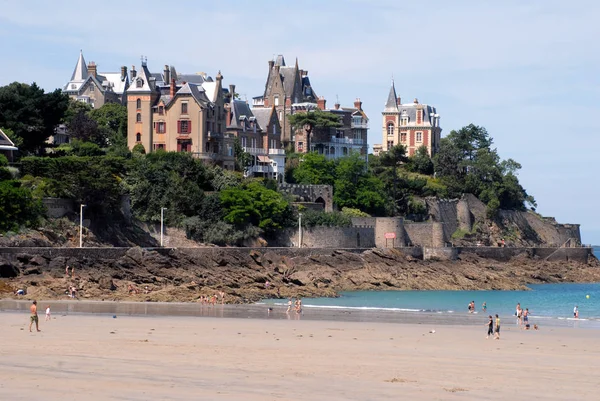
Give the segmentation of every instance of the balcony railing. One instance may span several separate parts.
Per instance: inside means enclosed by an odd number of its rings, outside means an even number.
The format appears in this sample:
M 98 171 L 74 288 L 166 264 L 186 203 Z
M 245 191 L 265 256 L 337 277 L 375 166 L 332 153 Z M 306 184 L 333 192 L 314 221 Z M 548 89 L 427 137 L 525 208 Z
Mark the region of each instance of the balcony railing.
M 364 145 L 366 140 L 362 139 L 350 138 L 343 138 L 331 137 L 331 142 L 334 143 L 342 144 L 355 145 Z
M 351 128 L 364 129 L 368 129 L 368 123 L 356 123 L 352 122 L 351 124 Z
M 285 155 L 285 150 L 283 149 L 276 149 L 272 148 L 267 150 L 268 149 L 262 148 L 258 148 L 244 147 L 243 149 L 244 151 L 253 155 Z

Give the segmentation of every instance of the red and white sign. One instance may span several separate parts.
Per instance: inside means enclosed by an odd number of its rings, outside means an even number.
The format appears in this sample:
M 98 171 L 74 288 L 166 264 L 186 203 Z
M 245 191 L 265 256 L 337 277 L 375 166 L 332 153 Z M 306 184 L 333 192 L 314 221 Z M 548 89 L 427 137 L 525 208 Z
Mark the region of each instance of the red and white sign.
M 386 239 L 395 239 L 396 237 L 396 233 L 392 233 L 394 232 L 390 233 L 385 233 L 384 236 Z

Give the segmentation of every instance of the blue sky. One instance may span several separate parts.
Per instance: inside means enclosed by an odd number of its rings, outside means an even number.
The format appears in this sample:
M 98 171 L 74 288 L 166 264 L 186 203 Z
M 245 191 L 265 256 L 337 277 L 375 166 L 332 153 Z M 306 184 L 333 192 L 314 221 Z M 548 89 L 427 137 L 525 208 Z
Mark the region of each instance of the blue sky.
M 213 76 L 221 69 L 226 84 L 237 84 L 236 91 L 250 99 L 263 93 L 269 58 L 282 53 L 290 65 L 298 56 L 301 68 L 308 70 L 315 91 L 333 105 L 337 96 L 343 105 L 351 105 L 358 96 L 370 118 L 369 144 L 381 143 L 381 113 L 393 75 L 399 95 L 407 102 L 416 97 L 423 103 L 435 105 L 441 117 L 443 135 L 470 123 L 486 126 L 503 158 L 515 158 L 524 167 L 518 175 L 524 187 L 538 200 L 538 211 L 565 223 L 582 223 L 583 242 L 600 243 L 600 215 L 596 204 L 599 197 L 598 170 L 600 83 L 600 50 L 597 42 L 600 32 L 600 2 L 592 0 L 569 2 L 550 0 L 507 0 L 500 2 L 430 0 L 426 2 L 409 2 L 393 0 L 265 1 L 228 0 L 216 1 L 181 0 L 176 3 L 154 1 L 53 2 L 34 0 L 4 3 L 0 19 L 0 84 L 35 81 L 47 90 L 63 86 L 70 77 L 81 48 L 87 61 L 95 61 L 100 71 L 119 71 L 120 65 L 139 65 L 140 55 L 147 56 L 150 69 L 158 72 L 164 64 L 175 65 L 179 72 L 205 72 Z

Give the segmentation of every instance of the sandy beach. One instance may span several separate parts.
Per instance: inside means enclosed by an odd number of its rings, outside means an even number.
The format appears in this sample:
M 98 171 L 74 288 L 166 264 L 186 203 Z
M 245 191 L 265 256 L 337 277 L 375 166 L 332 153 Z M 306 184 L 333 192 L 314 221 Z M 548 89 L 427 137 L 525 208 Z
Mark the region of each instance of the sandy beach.
M 432 325 L 308 320 L 292 315 L 287 319 L 238 319 L 211 317 L 146 317 L 99 315 L 66 315 L 58 313 L 47 323 L 40 314 L 40 333 L 28 331 L 28 312 L 3 312 L 1 326 L 0 391 L 3 399 L 84 400 L 378 400 L 391 399 L 432 400 L 472 399 L 507 400 L 543 399 L 547 400 L 596 399 L 600 350 L 597 330 L 551 327 L 536 331 L 519 331 L 511 320 L 502 326 L 502 340 L 485 339 L 485 319 L 477 326 Z

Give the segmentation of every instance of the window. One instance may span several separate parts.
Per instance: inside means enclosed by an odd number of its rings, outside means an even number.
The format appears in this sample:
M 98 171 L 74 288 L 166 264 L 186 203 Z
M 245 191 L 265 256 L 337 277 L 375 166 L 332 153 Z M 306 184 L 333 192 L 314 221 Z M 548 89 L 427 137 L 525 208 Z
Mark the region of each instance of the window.
M 303 142 L 298 142 L 298 152 L 303 152 L 303 144 L 304 146 Z
M 277 146 L 277 141 L 275 139 L 271 139 L 271 141 L 270 148 L 275 149 Z
M 394 134 L 394 123 L 392 122 L 388 122 L 387 127 L 387 135 L 389 136 L 393 136 Z
M 272 134 L 275 135 L 277 134 L 277 131 L 275 123 L 272 127 Z
M 280 97 L 276 96 L 274 98 L 274 104 L 275 106 L 279 106 L 279 98 Z
M 282 121 L 283 117 L 283 112 L 281 111 L 279 111 L 279 118 L 280 122 Z
M 191 133 L 191 122 L 187 120 L 180 120 L 179 123 L 179 132 L 177 133 L 187 134 Z
M 159 106 L 158 111 L 159 115 L 164 115 L 164 106 Z
M 137 113 L 136 116 L 136 122 L 142 122 L 142 118 L 141 113 Z
M 137 110 L 141 109 L 141 99 L 138 98 L 136 101 L 136 109 L 139 109 Z
M 422 132 L 416 132 L 416 142 L 422 142 Z
M 400 136 L 401 142 L 406 142 L 407 138 L 407 133 L 405 132 L 401 132 Z
M 92 84 L 90 84 L 89 89 L 90 92 L 94 92 L 95 88 L 96 87 Z
M 243 136 L 241 139 L 241 144 L 244 149 L 247 145 L 247 137 Z
M 140 78 L 136 80 L 136 87 L 138 88 L 142 88 L 144 83 L 144 81 Z
M 142 134 L 138 133 L 136 135 L 136 142 L 141 142 L 141 135 Z
M 250 147 L 255 148 L 256 148 L 256 138 L 251 138 L 251 142 L 252 146 Z
M 154 147 L 155 150 L 159 150 L 160 149 L 164 150 L 165 149 L 165 145 L 163 144 L 155 144 Z
M 76 89 L 76 84 L 71 84 L 71 89 Z
M 187 114 L 188 112 L 188 103 L 186 102 L 187 103 L 182 103 L 181 106 L 181 113 L 183 114 Z
M 388 141 L 387 144 L 387 150 L 391 149 L 394 145 L 394 142 L 392 141 Z
M 408 125 L 408 121 L 409 121 L 408 117 L 402 117 L 402 121 L 401 125 L 403 126 L 407 126 Z
M 166 123 L 164 122 L 157 122 L 156 125 L 156 132 L 159 133 L 165 133 L 166 131 Z

